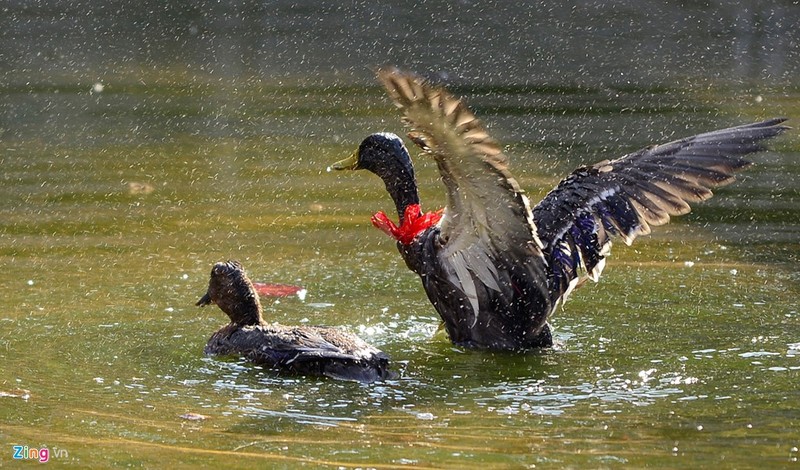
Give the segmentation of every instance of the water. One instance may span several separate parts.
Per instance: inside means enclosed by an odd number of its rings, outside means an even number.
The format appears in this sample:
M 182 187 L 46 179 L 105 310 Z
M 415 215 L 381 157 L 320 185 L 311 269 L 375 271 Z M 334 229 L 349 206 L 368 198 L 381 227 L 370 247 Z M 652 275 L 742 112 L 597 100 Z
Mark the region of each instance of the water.
M 377 177 L 326 172 L 326 166 L 350 153 L 370 131 L 403 131 L 397 113 L 371 78 L 370 67 L 390 61 L 448 79 L 508 149 L 518 180 L 536 201 L 576 166 L 623 154 L 654 142 L 778 115 L 800 122 L 796 23 L 798 6 L 789 3 L 735 12 L 719 7 L 607 7 L 591 4 L 526 11 L 507 26 L 503 18 L 512 6 L 467 4 L 457 12 L 432 2 L 439 26 L 427 30 L 426 11 L 324 4 L 316 9 L 279 1 L 273 9 L 251 5 L 169 10 L 156 15 L 128 7 L 70 4 L 47 8 L 10 5 L 3 19 L 0 124 L 0 282 L 6 307 L 0 318 L 0 464 L 13 463 L 13 445 L 50 449 L 50 462 L 94 467 L 191 465 L 376 467 L 717 467 L 784 467 L 797 461 L 800 436 L 797 387 L 800 364 L 798 256 L 800 252 L 800 143 L 794 130 L 778 139 L 734 185 L 716 191 L 718 196 L 630 247 L 617 243 L 600 283 L 580 289 L 554 319 L 557 348 L 527 355 L 475 352 L 453 347 L 437 330 L 439 322 L 414 275 L 405 269 L 391 241 L 368 224 L 371 213 L 393 208 Z M 201 348 L 225 317 L 216 307 L 196 308 L 214 261 L 239 258 L 255 280 L 303 285 L 308 297 L 264 301 L 267 318 L 285 323 L 342 325 L 389 353 L 400 376 L 396 381 L 367 385 L 312 378 L 276 376 L 245 363 L 204 357 Z M 438 208 L 444 200 L 433 164 L 417 157 L 424 209 Z M 649 36 L 643 30 L 659 13 L 671 26 Z M 468 35 L 481 21 L 494 25 L 484 40 Z M 458 34 L 470 40 L 459 50 Z

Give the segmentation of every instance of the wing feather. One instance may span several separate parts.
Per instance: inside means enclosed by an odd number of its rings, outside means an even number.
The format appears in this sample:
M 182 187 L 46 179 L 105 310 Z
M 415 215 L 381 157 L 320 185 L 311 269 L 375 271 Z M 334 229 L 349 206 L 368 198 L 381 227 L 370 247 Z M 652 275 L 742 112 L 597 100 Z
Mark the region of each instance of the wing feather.
M 782 124 L 786 119 L 773 119 L 767 121 L 710 132 L 641 150 L 616 160 L 600 162 L 592 166 L 579 168 L 564 180 L 537 205 L 533 212 L 546 257 L 550 264 L 555 294 L 566 295 L 582 275 L 597 279 L 602 268 L 604 252 L 610 248 L 612 236 L 619 236 L 627 244 L 631 244 L 636 237 L 650 233 L 651 227 L 666 224 L 671 216 L 684 214 L 690 211 L 689 203 L 702 201 L 712 196 L 711 188 L 728 184 L 735 179 L 734 173 L 752 164 L 743 155 L 766 149 L 761 142 L 779 134 L 789 128 Z
M 500 277 L 495 266 L 498 257 L 525 257 L 538 256 L 544 262 L 528 202 L 517 182 L 508 170 L 508 159 L 498 144 L 486 131 L 481 123 L 463 103 L 441 88 L 433 86 L 417 76 L 394 68 L 387 68 L 378 71 L 378 77 L 395 103 L 404 113 L 404 120 L 412 127 L 409 137 L 424 151 L 434 157 L 447 192 L 447 206 L 440 227 L 441 250 L 439 256 L 452 265 L 459 283 L 470 299 L 474 311 L 478 312 L 478 301 L 473 281 L 477 280 L 490 289 L 499 291 L 502 287 Z

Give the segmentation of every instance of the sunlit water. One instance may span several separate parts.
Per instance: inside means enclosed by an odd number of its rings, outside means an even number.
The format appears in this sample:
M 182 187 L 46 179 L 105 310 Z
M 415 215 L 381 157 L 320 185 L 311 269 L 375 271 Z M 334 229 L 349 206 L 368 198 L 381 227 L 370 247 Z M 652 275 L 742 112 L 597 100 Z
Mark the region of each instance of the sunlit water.
M 797 384 L 800 378 L 800 191 L 800 143 L 795 130 L 771 144 L 774 151 L 754 156 L 758 164 L 693 212 L 629 247 L 616 244 L 601 282 L 580 289 L 553 320 L 558 346 L 526 355 L 473 352 L 452 346 L 438 330 L 439 321 L 414 275 L 405 269 L 391 241 L 368 224 L 371 213 L 393 207 L 379 180 L 371 175 L 328 173 L 325 167 L 352 151 L 364 135 L 377 130 L 403 132 L 396 112 L 378 88 L 363 78 L 370 71 L 353 66 L 354 79 L 322 71 L 319 79 L 245 77 L 232 73 L 217 81 L 212 73 L 142 68 L 133 78 L 114 73 L 115 81 L 48 73 L 40 82 L 19 80 L 25 69 L 6 71 L 1 97 L 0 276 L 5 307 L 0 317 L 0 463 L 11 463 L 14 445 L 50 449 L 51 462 L 90 466 L 225 465 L 229 466 L 454 467 L 751 467 L 796 465 L 800 438 Z M 535 201 L 577 165 L 619 156 L 655 142 L 780 114 L 800 123 L 798 86 L 772 82 L 772 89 L 753 89 L 750 74 L 733 84 L 711 67 L 700 80 L 658 78 L 659 85 L 587 84 L 548 82 L 517 87 L 522 65 L 515 63 L 510 81 L 499 80 L 488 68 L 474 68 L 492 79 L 460 80 L 457 88 L 507 148 L 520 183 Z M 216 307 L 193 307 L 205 290 L 211 264 L 230 257 L 242 261 L 254 280 L 302 285 L 308 296 L 264 300 L 266 317 L 284 323 L 341 325 L 390 354 L 399 379 L 370 385 L 304 377 L 283 377 L 237 360 L 203 357 L 204 342 L 226 319 Z M 433 164 L 417 157 L 424 209 L 438 208 L 444 200 Z

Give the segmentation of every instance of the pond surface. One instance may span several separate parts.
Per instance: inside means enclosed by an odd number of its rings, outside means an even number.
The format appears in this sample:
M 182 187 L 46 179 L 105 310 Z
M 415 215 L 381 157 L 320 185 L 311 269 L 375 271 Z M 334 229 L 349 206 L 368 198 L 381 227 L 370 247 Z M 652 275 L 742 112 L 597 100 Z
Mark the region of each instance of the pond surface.
M 84 467 L 251 466 L 274 467 L 453 468 L 796 467 L 800 444 L 800 189 L 800 140 L 795 129 L 771 143 L 772 151 L 752 157 L 758 163 L 713 198 L 629 247 L 617 242 L 601 281 L 578 290 L 553 320 L 558 347 L 525 355 L 474 352 L 452 346 L 438 330 L 439 322 L 416 277 L 404 267 L 392 241 L 369 225 L 370 214 L 393 207 L 379 180 L 371 175 L 328 173 L 325 167 L 351 152 L 371 131 L 403 132 L 398 114 L 371 77 L 370 67 L 389 62 L 447 79 L 506 146 L 519 182 L 536 201 L 574 167 L 633 151 L 652 143 L 779 115 L 800 126 L 798 31 L 787 29 L 800 15 L 792 2 L 745 14 L 687 6 L 666 12 L 630 6 L 622 10 L 586 3 L 561 11 L 526 12 L 508 26 L 509 42 L 494 33 L 459 50 L 456 38 L 485 20 L 498 29 L 511 6 L 500 2 L 488 13 L 465 1 L 466 11 L 454 12 L 443 2 L 429 4 L 441 22 L 426 30 L 423 12 L 405 13 L 380 3 L 357 8 L 321 3 L 318 10 L 278 1 L 273 11 L 257 5 L 144 14 L 124 9 L 82 13 L 80 2 L 51 8 L 11 6 L 2 21 L 4 65 L 0 93 L 0 278 L 5 306 L 0 323 L 0 464 L 13 463 L 13 445 L 50 449 L 50 462 Z M 196 308 L 214 261 L 238 258 L 255 281 L 302 285 L 308 296 L 264 300 L 267 319 L 283 323 L 341 325 L 390 354 L 399 379 L 367 385 L 307 377 L 281 377 L 236 360 L 203 357 L 203 345 L 226 318 L 216 307 Z M 432 161 L 417 157 L 424 209 L 439 208 L 445 199 Z M 642 32 L 657 15 L 684 19 L 651 37 Z M 356 29 L 358 15 L 384 20 Z

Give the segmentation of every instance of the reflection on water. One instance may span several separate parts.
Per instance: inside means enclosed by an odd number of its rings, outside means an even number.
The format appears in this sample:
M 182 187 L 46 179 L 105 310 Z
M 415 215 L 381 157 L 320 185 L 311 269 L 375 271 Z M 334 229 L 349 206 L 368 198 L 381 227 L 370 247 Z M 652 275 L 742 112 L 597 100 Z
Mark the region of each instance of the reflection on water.
M 800 151 L 795 131 L 775 142 L 737 182 L 685 217 L 628 247 L 616 245 L 601 283 L 580 289 L 553 320 L 558 347 L 525 355 L 465 351 L 448 343 L 416 277 L 402 266 L 392 243 L 368 224 L 371 213 L 392 207 L 379 181 L 325 172 L 373 130 L 402 131 L 397 114 L 372 80 L 372 67 L 394 62 L 430 75 L 461 93 L 512 155 L 514 172 L 535 201 L 572 168 L 668 139 L 779 115 L 800 121 L 798 34 L 800 11 L 791 1 L 732 5 L 578 2 L 568 6 L 506 2 L 424 2 L 413 9 L 387 2 L 364 4 L 271 2 L 207 5 L 91 3 L 9 2 L 0 18 L 0 253 L 6 307 L 0 315 L 0 438 L 14 444 L 65 449 L 71 463 L 86 466 L 225 465 L 367 467 L 505 467 L 712 466 L 781 466 L 797 460 L 800 435 L 797 406 L 800 228 Z M 344 326 L 390 354 L 399 379 L 370 385 L 274 374 L 238 360 L 203 357 L 201 347 L 226 318 L 220 311 L 192 306 L 206 288 L 208 269 L 215 261 L 240 258 L 255 281 L 303 285 L 308 295 L 263 302 L 268 321 Z M 424 205 L 432 209 L 444 203 L 434 164 L 416 158 Z M 0 449 L 0 464 L 13 460 L 8 450 Z

